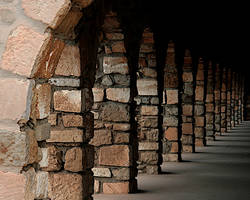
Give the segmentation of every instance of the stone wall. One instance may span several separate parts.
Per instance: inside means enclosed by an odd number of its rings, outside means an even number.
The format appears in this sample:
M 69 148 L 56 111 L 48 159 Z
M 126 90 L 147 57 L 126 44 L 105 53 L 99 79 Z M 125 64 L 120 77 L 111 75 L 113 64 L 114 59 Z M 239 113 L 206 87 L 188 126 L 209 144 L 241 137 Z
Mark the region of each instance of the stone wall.
M 156 56 L 154 40 L 152 31 L 148 28 L 146 28 L 143 33 L 139 57 L 139 62 L 137 76 L 137 86 L 138 96 L 135 97 L 135 101 L 137 102 L 137 113 L 136 118 L 137 124 L 137 128 L 139 143 L 138 147 L 139 153 L 138 167 L 139 173 L 156 174 L 160 173 L 160 160 L 159 156 L 161 155 L 160 150 L 160 144 L 159 146 L 160 139 L 159 114 L 159 104 L 157 76 Z
M 215 135 L 221 135 L 221 78 L 222 80 L 221 73 L 221 69 L 219 64 L 216 64 L 215 71 L 215 84 L 214 91 L 215 109 Z
M 227 110 L 226 108 L 227 112 L 227 128 L 229 131 L 232 127 L 231 122 L 231 107 L 232 95 L 231 97 L 232 93 L 232 71 L 229 67 L 227 77 Z
M 227 72 L 228 72 L 226 68 L 226 67 L 223 68 L 222 77 L 221 94 L 221 133 L 225 133 L 227 130 L 227 123 L 226 119 L 228 118 L 226 118 L 227 110 Z

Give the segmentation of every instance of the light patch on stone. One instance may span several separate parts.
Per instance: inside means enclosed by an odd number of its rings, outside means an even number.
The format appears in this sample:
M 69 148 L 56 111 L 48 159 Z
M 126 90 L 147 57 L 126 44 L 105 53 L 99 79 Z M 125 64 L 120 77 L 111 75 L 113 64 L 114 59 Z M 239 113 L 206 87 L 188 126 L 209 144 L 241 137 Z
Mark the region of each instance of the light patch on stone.
M 111 177 L 111 173 L 109 169 L 110 168 L 92 168 L 92 170 L 94 174 L 95 177 Z

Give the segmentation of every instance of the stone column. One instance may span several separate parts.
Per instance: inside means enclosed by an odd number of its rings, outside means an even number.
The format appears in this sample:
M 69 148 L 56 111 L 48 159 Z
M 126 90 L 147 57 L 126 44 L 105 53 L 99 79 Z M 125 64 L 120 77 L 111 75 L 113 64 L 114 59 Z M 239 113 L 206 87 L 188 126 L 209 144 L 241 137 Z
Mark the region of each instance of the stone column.
M 234 103 L 235 101 L 234 106 L 234 120 L 235 126 L 239 124 L 238 119 L 239 99 L 239 84 L 238 80 L 239 81 L 238 77 L 238 73 L 236 71 L 235 76 L 235 99 Z
M 231 122 L 231 109 L 232 93 L 232 72 L 231 68 L 228 69 L 227 78 L 227 110 L 226 108 L 227 112 L 227 130 L 231 130 L 232 127 Z
M 157 83 L 156 59 L 154 43 L 153 35 L 152 31 L 148 27 L 144 31 L 141 43 L 139 58 L 139 62 L 137 85 L 138 95 L 135 99 L 137 103 L 137 111 L 136 120 L 138 124 L 137 128 L 139 143 L 139 148 L 138 146 L 139 154 L 138 167 L 139 173 L 156 174 L 160 173 L 160 169 L 159 150 L 159 127 L 158 123 L 159 113 L 159 103 Z
M 215 135 L 221 135 L 221 70 L 219 64 L 216 64 L 215 75 L 215 86 L 214 90 L 215 108 Z
M 199 61 L 196 77 L 195 99 L 194 108 L 194 115 L 195 121 L 194 125 L 195 127 L 194 131 L 195 137 L 195 146 L 204 146 L 206 145 L 205 130 L 205 86 L 204 77 L 205 79 L 204 72 L 204 64 L 202 58 L 200 58 Z
M 133 123 L 134 96 L 131 92 L 131 88 L 135 88 L 137 86 L 131 84 L 131 72 L 128 65 L 128 59 L 125 55 L 126 51 L 124 43 L 124 35 L 117 17 L 115 13 L 106 14 L 103 27 L 103 39 L 99 47 L 97 68 L 95 85 L 93 89 L 94 99 L 94 105 L 91 111 L 94 113 L 95 125 L 94 137 L 91 141 L 91 144 L 95 146 L 95 167 L 92 169 L 95 177 L 95 193 L 102 193 L 110 194 L 117 193 L 127 193 L 136 191 L 136 178 L 137 172 L 135 160 L 137 159 L 134 153 L 135 149 L 134 142 L 136 142 L 135 137 L 136 129 Z
M 213 66 L 211 60 L 208 65 L 207 74 L 207 91 L 205 104 L 206 108 L 206 115 L 205 113 L 206 119 L 206 140 L 215 140 L 215 124 L 214 126 L 215 119 L 214 112 L 215 114 L 214 97 L 214 79 Z
M 232 92 L 231 99 L 232 97 L 231 104 L 231 125 L 233 129 L 235 126 L 235 110 L 236 94 L 236 72 L 232 72 Z
M 241 122 L 244 121 L 244 109 L 245 95 L 245 77 L 242 73 L 241 78 L 241 92 L 240 96 L 241 100 L 241 110 L 240 108 L 241 112 L 241 114 L 240 112 L 241 116 Z
M 227 92 L 226 94 L 227 90 L 227 70 L 225 66 L 223 69 L 222 77 L 221 94 L 221 133 L 223 133 L 227 132 L 227 123 L 226 119 L 227 109 Z
M 189 50 L 186 50 L 184 58 L 183 70 L 182 77 L 183 86 L 182 103 L 182 139 L 183 151 L 186 152 L 195 152 L 195 147 L 194 140 L 195 142 L 194 129 L 193 125 L 194 123 L 194 88 L 193 73 L 193 69 L 192 58 Z
M 180 97 L 179 84 L 178 69 L 176 64 L 175 51 L 175 47 L 173 42 L 169 42 L 167 51 L 166 60 L 166 64 L 164 70 L 164 81 L 163 104 L 163 129 L 164 133 L 163 154 L 163 161 L 176 161 L 181 160 L 181 152 L 182 146 L 181 148 L 180 131 Z

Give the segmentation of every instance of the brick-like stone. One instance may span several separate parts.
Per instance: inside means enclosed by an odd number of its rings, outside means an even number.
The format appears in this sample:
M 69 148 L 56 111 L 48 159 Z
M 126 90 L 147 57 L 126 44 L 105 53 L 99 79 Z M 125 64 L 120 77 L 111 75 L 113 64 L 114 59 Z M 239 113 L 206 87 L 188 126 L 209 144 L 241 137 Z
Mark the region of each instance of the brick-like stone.
M 116 133 L 114 137 L 114 143 L 116 144 L 129 143 L 130 139 L 130 135 L 127 133 Z
M 42 159 L 39 163 L 40 166 L 43 170 L 48 171 L 59 171 L 61 168 L 62 159 L 62 155 L 60 151 L 54 146 L 50 146 L 47 148 L 41 148 L 42 154 Z
M 45 141 L 50 142 L 66 142 L 64 143 L 71 142 L 83 142 L 84 140 L 83 135 L 83 131 L 79 129 L 67 129 L 63 130 L 51 130 L 50 137 L 50 138 Z
M 140 118 L 140 122 L 139 122 L 141 125 L 142 126 L 146 128 L 146 127 L 153 128 L 157 127 L 158 125 L 158 117 L 149 116 L 151 117 L 149 117 L 145 116 Z
M 45 198 L 49 197 L 48 196 L 48 172 L 38 171 L 36 174 L 36 188 L 35 197 L 40 199 Z
M 71 4 L 70 0 L 57 0 L 59 1 L 49 0 L 45 1 L 41 0 L 22 0 L 22 6 L 24 10 L 25 14 L 33 19 L 40 21 L 48 25 L 52 28 L 55 29 L 62 21 L 69 11 L 71 6 Z
M 192 116 L 193 114 L 193 105 L 189 105 L 187 104 L 182 106 L 183 115 L 188 116 Z
M 104 97 L 104 89 L 100 88 L 92 88 L 92 90 L 94 98 L 94 102 L 102 102 Z
M 142 96 L 144 95 L 147 96 L 156 96 L 158 95 L 157 84 L 157 80 L 153 79 L 139 79 L 138 78 L 137 83 L 138 94 Z
M 142 163 L 153 164 L 157 164 L 158 160 L 158 156 L 157 152 L 153 151 L 149 152 L 150 151 L 143 151 L 139 153 L 139 159 Z
M 139 142 L 138 150 L 142 151 L 151 150 L 158 150 L 159 148 L 158 143 L 154 142 Z
M 76 148 L 69 149 L 66 153 L 65 156 L 65 160 L 64 169 L 70 171 L 74 172 L 78 172 L 83 170 L 82 160 L 83 156 L 82 153 L 82 149 L 78 147 L 74 147 Z
M 20 25 L 10 34 L 7 42 L 5 51 L 2 57 L 1 68 L 12 72 L 21 75 L 29 77 L 34 75 L 38 69 L 36 67 L 36 59 L 40 57 L 44 49 L 47 48 L 50 38 L 50 34 L 41 34 L 26 26 Z
M 56 77 L 58 78 L 50 78 L 49 81 L 50 84 L 53 85 L 60 87 L 80 87 L 80 79 L 71 78 L 67 77 L 68 78 L 58 77 L 60 78 Z
M 141 106 L 141 113 L 140 111 L 141 115 L 158 115 L 158 106 L 143 106 L 145 105 Z
M 112 138 L 111 131 L 107 129 L 102 129 L 98 130 L 95 130 L 94 133 L 94 137 L 91 139 L 90 144 L 95 145 L 93 146 L 98 146 L 106 144 L 112 144 Z
M 183 80 L 183 82 L 192 82 L 193 80 L 193 76 L 192 72 L 184 72 L 182 76 Z
M 31 96 L 31 92 L 32 86 L 34 83 L 33 81 L 13 79 L 11 78 L 1 78 L 0 83 L 0 101 L 1 111 L 0 120 L 14 120 L 16 121 L 23 118 L 25 119 L 29 119 L 30 113 Z
M 169 127 L 165 132 L 165 138 L 169 140 L 178 140 L 178 129 L 174 127 Z
M 106 103 L 102 106 L 101 113 L 101 118 L 105 121 L 123 122 L 128 122 L 130 119 L 129 106 L 124 104 L 118 103 Z
M 55 110 L 63 111 L 68 112 L 81 112 L 81 91 L 77 90 L 71 90 L 73 91 L 66 90 L 62 90 L 60 91 L 56 91 L 54 94 L 54 106 Z
M 83 126 L 83 119 L 81 115 L 67 114 L 69 115 L 63 115 L 62 117 L 64 126 L 67 127 L 79 127 Z
M 166 90 L 167 100 L 167 104 L 177 104 L 179 100 L 178 99 L 178 90 Z
M 106 194 L 128 194 L 130 192 L 129 187 L 129 182 L 120 182 L 116 183 L 103 183 L 103 193 Z
M 124 42 L 122 41 L 118 41 L 120 42 L 116 42 L 112 44 L 111 49 L 112 47 L 112 52 L 117 53 L 125 53 L 126 51 L 124 44 Z
M 48 118 L 48 124 L 49 122 L 51 126 L 53 126 L 57 125 L 57 114 L 55 113 L 51 113 Z
M 204 86 L 196 86 L 195 93 L 195 100 L 198 101 L 204 101 Z
M 65 45 L 64 49 L 63 50 L 57 66 L 55 72 L 56 75 L 63 76 L 74 76 L 79 77 L 81 72 L 80 71 L 80 54 L 78 46 L 70 45 Z
M 92 170 L 94 174 L 95 177 L 111 177 L 111 173 L 109 168 L 100 168 L 94 167 L 96 168 L 92 168 Z
M 192 123 L 183 123 L 182 126 L 182 133 L 185 134 L 193 134 L 193 127 Z
M 124 38 L 124 34 L 120 33 L 105 33 L 107 39 L 110 40 L 123 40 Z
M 130 98 L 130 88 L 108 88 L 106 91 L 106 95 L 108 100 L 122 102 L 122 103 L 126 103 L 129 102 Z
M 140 68 L 140 72 L 142 72 L 143 76 L 152 78 L 156 78 L 157 76 L 157 71 L 154 69 L 146 67 L 145 67 L 141 69 Z
M 35 134 L 37 141 L 42 141 L 50 138 L 50 129 L 51 125 L 48 123 L 44 123 L 40 124 L 37 124 L 35 128 Z
M 131 126 L 130 124 L 126 123 L 114 123 L 113 126 L 113 130 L 120 131 L 126 131 L 130 130 Z
M 59 200 L 71 199 L 78 200 L 82 200 L 83 198 L 83 194 L 82 177 L 80 174 L 72 173 L 66 173 L 63 172 L 59 173 L 50 173 L 49 175 L 48 198 Z
M 129 147 L 126 145 L 113 145 L 111 146 L 101 147 L 99 153 L 99 163 L 100 165 L 117 166 L 130 166 L 131 162 L 130 153 Z
M 130 178 L 130 169 L 128 168 L 117 168 L 119 169 L 114 169 L 113 168 L 112 173 L 116 180 L 129 180 Z
M 178 153 L 179 151 L 179 147 L 178 142 L 172 142 L 171 144 L 171 148 L 170 152 L 173 153 Z
M 99 193 L 100 191 L 100 181 L 96 180 L 94 180 L 94 193 Z
M 197 126 L 204 127 L 205 120 L 203 116 L 201 116 L 197 117 L 199 116 L 195 117 L 195 125 Z
M 103 60 L 103 70 L 105 74 L 117 73 L 124 74 L 124 75 L 129 73 L 128 65 L 128 61 L 126 57 L 104 57 Z

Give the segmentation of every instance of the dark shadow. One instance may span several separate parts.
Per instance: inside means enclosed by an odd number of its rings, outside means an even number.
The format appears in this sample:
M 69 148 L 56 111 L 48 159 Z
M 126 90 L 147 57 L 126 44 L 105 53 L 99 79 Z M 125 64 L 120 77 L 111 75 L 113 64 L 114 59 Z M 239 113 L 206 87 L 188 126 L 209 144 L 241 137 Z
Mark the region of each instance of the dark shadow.
M 149 193 L 149 191 L 143 190 L 138 189 L 136 192 L 137 193 Z
M 160 175 L 172 175 L 177 174 L 173 172 L 169 172 L 163 171 L 158 174 Z

